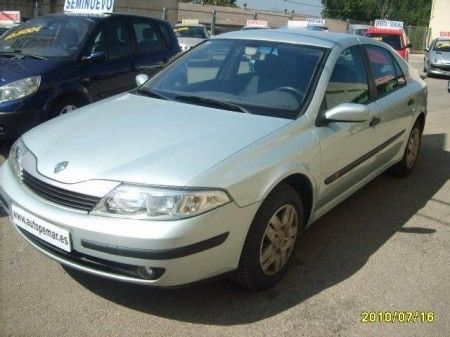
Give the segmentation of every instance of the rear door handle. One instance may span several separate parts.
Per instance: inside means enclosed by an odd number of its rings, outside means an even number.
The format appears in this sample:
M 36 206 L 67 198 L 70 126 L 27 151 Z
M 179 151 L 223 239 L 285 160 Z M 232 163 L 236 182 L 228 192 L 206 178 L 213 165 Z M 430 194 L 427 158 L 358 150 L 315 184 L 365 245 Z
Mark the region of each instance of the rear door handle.
M 370 122 L 369 125 L 370 127 L 374 127 L 380 123 L 381 121 L 382 120 L 378 117 L 373 117 Z
M 415 103 L 415 98 L 414 97 L 410 97 L 408 101 L 408 106 L 414 105 Z

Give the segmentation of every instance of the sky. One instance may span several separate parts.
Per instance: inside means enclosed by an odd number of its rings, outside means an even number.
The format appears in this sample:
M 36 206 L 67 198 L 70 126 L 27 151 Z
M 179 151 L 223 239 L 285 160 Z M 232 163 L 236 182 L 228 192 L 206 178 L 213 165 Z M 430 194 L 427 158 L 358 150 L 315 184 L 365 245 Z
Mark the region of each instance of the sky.
M 321 0 L 238 0 L 237 3 L 241 8 L 245 2 L 247 4 L 247 8 L 252 9 L 259 9 L 268 10 L 283 11 L 284 9 L 288 9 L 288 11 L 295 10 L 296 13 L 318 16 L 320 16 L 322 9 Z

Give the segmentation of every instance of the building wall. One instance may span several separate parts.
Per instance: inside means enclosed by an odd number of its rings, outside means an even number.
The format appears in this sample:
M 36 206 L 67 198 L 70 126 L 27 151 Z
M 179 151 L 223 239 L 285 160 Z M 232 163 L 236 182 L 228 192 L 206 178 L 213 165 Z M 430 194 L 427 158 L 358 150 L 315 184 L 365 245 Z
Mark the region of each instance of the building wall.
M 442 35 L 446 35 L 446 37 L 450 37 L 450 0 L 432 0 L 432 6 L 430 18 L 430 25 L 429 25 L 431 32 L 431 39 L 437 38 Z

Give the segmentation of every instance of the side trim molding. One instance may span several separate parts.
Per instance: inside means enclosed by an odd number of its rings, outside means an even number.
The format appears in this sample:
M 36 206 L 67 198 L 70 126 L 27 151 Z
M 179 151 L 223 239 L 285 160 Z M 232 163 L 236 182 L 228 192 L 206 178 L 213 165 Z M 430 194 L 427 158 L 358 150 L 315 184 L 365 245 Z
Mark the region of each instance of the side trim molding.
M 361 157 L 325 179 L 325 184 L 328 185 L 340 178 L 355 168 L 375 155 L 381 151 L 393 142 L 404 134 L 406 130 L 402 130 L 402 131 L 390 138 L 389 139 Z
M 81 245 L 85 248 L 94 250 L 114 255 L 136 258 L 155 260 L 162 260 L 180 258 L 210 249 L 220 245 L 227 239 L 229 232 L 227 232 L 217 236 L 186 246 L 169 249 L 154 250 L 150 249 L 139 249 L 116 246 L 109 245 L 97 242 L 81 239 Z

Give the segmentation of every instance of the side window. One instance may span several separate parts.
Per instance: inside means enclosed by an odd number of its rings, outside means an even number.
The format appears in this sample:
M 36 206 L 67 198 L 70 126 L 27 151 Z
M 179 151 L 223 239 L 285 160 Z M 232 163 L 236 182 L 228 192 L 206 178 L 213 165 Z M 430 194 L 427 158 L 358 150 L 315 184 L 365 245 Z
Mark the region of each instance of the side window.
M 337 61 L 326 90 L 325 98 L 326 108 L 330 109 L 342 103 L 358 103 L 363 104 L 369 102 L 369 89 L 366 72 L 364 66 L 363 60 L 357 46 L 354 46 L 343 51 Z
M 389 51 L 380 47 L 369 45 L 366 47 L 371 68 L 373 72 L 374 79 L 378 94 L 378 96 L 383 96 L 392 92 L 406 83 L 404 76 L 399 66 Z
M 165 45 L 168 46 L 170 45 L 171 39 L 172 33 L 171 35 L 170 29 L 171 29 L 169 25 L 165 23 L 159 22 L 161 23 L 158 23 L 160 29 L 163 35 L 164 39 Z
M 165 49 L 165 45 L 162 37 L 156 26 L 150 20 L 142 19 L 132 20 L 132 25 L 136 38 L 138 52 L 142 54 L 149 53 L 160 51 Z
M 96 37 L 91 52 L 105 51 L 108 55 L 108 59 L 116 59 L 132 55 L 131 54 L 131 46 L 130 39 L 127 28 L 127 23 L 125 19 L 118 18 L 116 19 L 105 21 L 100 31 Z

